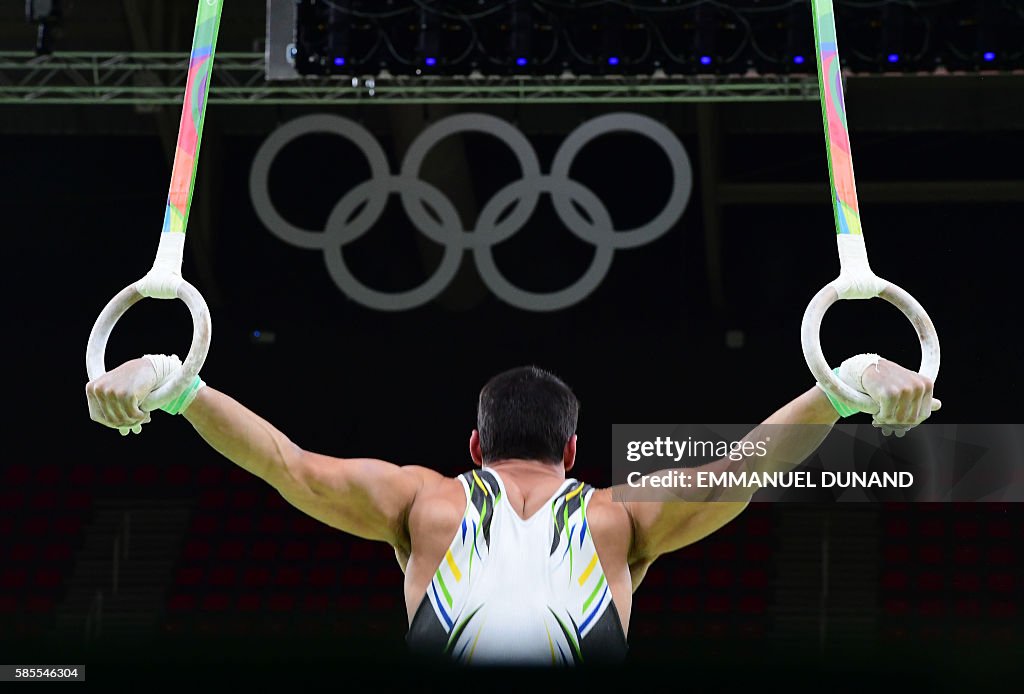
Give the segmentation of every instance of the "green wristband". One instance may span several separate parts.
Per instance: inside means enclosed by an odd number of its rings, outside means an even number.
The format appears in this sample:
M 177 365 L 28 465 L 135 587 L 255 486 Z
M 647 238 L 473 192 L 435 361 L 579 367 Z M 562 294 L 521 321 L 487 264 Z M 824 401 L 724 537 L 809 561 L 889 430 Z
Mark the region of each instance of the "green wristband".
M 200 388 L 202 388 L 205 384 L 198 374 L 192 382 L 179 396 L 170 402 L 160 407 L 161 410 L 173 415 L 181 414 L 191 404 Z
M 860 412 L 858 408 L 850 406 L 836 398 L 836 397 L 825 388 L 819 384 L 819 386 L 822 390 L 839 415 L 839 416 L 844 418 Z M 833 369 L 833 372 L 838 378 L 839 374 L 839 367 Z

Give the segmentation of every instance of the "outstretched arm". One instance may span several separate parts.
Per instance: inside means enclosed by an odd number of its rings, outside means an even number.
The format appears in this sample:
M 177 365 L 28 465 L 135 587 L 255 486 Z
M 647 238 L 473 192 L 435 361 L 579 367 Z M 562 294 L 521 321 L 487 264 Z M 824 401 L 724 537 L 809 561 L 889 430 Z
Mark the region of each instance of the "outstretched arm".
M 409 541 L 406 520 L 408 511 L 422 486 L 440 477 L 438 473 L 416 466 L 401 467 L 384 461 L 365 458 L 339 459 L 306 451 L 269 423 L 230 397 L 209 387 L 204 387 L 183 415 L 207 443 L 231 461 L 272 485 L 289 502 L 309 515 L 327 524 L 360 537 L 387 542 L 395 547 L 408 549 Z M 156 385 L 156 375 L 151 365 L 142 358 L 126 363 L 86 386 L 90 415 L 94 420 L 111 427 L 133 426 L 149 418 L 137 406 Z
M 633 530 L 630 558 L 630 566 L 645 567 L 659 555 L 681 548 L 710 534 L 737 516 L 746 506 L 755 490 L 751 488 L 729 489 L 729 501 L 704 501 L 708 490 L 696 490 L 692 498 L 672 498 L 656 501 L 625 501 L 624 505 L 631 519 Z M 757 472 L 785 471 L 796 467 L 816 450 L 838 419 L 836 411 L 822 390 L 815 386 L 775 412 L 744 439 L 750 441 L 762 440 L 764 432 L 770 431 L 772 440 L 765 457 L 749 456 L 738 462 L 724 459 L 686 471 L 692 473 L 704 470 L 717 472 L 727 470 Z M 867 394 L 880 404 L 880 411 L 874 424 L 888 431 L 902 432 L 924 421 L 940 404 L 932 398 L 932 383 L 927 378 L 882 359 L 876 366 L 864 370 L 862 384 Z M 622 498 L 629 498 L 631 491 L 621 490 Z

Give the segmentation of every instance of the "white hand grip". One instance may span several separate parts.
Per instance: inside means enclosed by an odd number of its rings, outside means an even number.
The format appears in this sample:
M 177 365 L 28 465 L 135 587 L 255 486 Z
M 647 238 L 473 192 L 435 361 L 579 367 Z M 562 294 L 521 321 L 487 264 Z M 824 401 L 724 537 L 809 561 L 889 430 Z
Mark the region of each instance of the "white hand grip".
M 200 293 L 189 283 L 183 280 L 177 290 L 177 298 L 181 299 L 189 309 L 193 320 L 193 338 L 188 354 L 182 365 L 166 383 L 152 392 L 139 406 L 145 411 L 152 411 L 170 402 L 190 385 L 202 367 L 208 354 L 212 332 L 212 325 L 208 306 Z M 86 363 L 89 380 L 95 380 L 105 373 L 104 359 L 107 342 L 115 324 L 128 309 L 143 297 L 133 283 L 116 295 L 103 309 L 92 327 L 87 346 Z
M 836 289 L 831 282 L 820 290 L 807 306 L 802 320 L 801 339 L 805 360 L 816 380 L 837 398 L 865 412 L 873 414 L 877 413 L 879 407 L 871 398 L 843 383 L 832 371 L 825 359 L 820 343 L 820 329 L 823 318 L 829 307 L 840 299 Z M 918 372 L 934 381 L 938 373 L 940 362 L 940 351 L 939 342 L 934 325 L 922 306 L 908 293 L 893 283 L 886 283 L 886 287 L 877 295 L 900 309 L 913 325 L 919 338 L 921 349 L 921 362 Z

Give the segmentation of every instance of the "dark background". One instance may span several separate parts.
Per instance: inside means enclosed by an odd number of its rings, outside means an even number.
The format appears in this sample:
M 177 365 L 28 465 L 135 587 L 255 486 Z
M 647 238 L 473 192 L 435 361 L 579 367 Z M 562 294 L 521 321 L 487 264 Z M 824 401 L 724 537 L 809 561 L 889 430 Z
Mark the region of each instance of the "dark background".
M 0 478 L 0 662 L 91 662 L 90 680 L 131 672 L 188 680 L 239 673 L 315 676 L 327 667 L 373 669 L 405 661 L 401 574 L 388 548 L 353 540 L 304 517 L 267 487 L 207 449 L 186 423 L 158 412 L 140 437 L 124 438 L 89 421 L 85 401 L 84 345 L 94 318 L 110 296 L 149 269 L 171 171 L 150 115 L 115 106 L 78 110 L 41 107 L 0 111 L 5 249 L 7 445 Z M 211 303 L 215 338 L 202 376 L 271 421 L 304 447 L 337 456 L 370 456 L 457 473 L 466 469 L 477 392 L 489 376 L 508 367 L 535 363 L 565 378 L 582 401 L 577 474 L 598 486 L 609 481 L 612 422 L 755 422 L 814 384 L 800 354 L 799 327 L 804 305 L 838 270 L 818 104 L 715 105 L 711 118 L 721 124 L 720 177 L 732 184 L 822 183 L 816 198 L 721 204 L 721 276 L 710 273 L 696 111 L 690 104 L 615 108 L 648 113 L 678 132 L 694 164 L 696 187 L 677 227 L 646 247 L 619 252 L 600 288 L 577 306 L 543 315 L 501 304 L 478 280 L 469 257 L 449 291 L 423 308 L 397 313 L 374 312 L 346 299 L 328 277 L 319 253 L 287 246 L 262 227 L 249 201 L 248 175 L 253 153 L 274 126 L 310 109 L 210 106 L 183 273 Z M 749 683 L 815 671 L 886 672 L 911 684 L 991 683 L 1019 665 L 1024 525 L 1020 504 L 896 504 L 834 506 L 754 505 L 729 527 L 655 565 L 635 597 L 630 635 L 632 667 L 714 681 Z M 912 91 L 853 80 L 847 92 L 858 181 L 893 185 L 891 197 L 862 198 L 862 217 L 873 269 L 912 292 L 928 310 L 942 339 L 943 366 L 936 388 L 945 422 L 1018 423 L 1022 368 L 1019 336 L 1021 199 L 900 199 L 905 181 L 1013 181 L 1024 153 L 1020 120 L 995 118 L 980 107 L 1020 100 L 1020 89 L 970 92 L 928 87 L 927 109 Z M 656 149 L 633 137 L 609 136 L 584 149 L 571 173 L 603 199 L 620 229 L 643 220 L 639 212 L 666 199 L 667 170 Z M 340 194 L 366 174 L 356 152 L 336 140 L 315 137 L 287 148 L 271 173 L 276 205 L 294 222 L 320 227 Z M 563 228 L 544 200 L 528 226 L 495 251 L 501 268 L 521 286 L 537 290 L 563 287 L 585 267 L 592 251 Z M 345 253 L 360 279 L 382 290 L 408 288 L 428 276 L 438 251 L 410 226 L 394 198 L 380 224 Z M 913 367 L 918 357 L 913 332 L 895 310 L 880 302 L 846 302 L 829 313 L 822 339 L 831 361 L 871 350 Z M 146 352 L 185 352 L 190 329 L 183 305 L 148 301 L 120 321 L 107 352 L 108 366 Z M 447 179 L 443 161 L 429 160 L 424 177 L 480 206 L 515 173 L 511 158 L 489 138 L 469 136 L 460 144 L 472 181 Z M 569 129 L 609 108 L 584 105 L 469 107 L 514 121 L 534 142 L 544 169 Z M 428 123 L 452 110 L 410 106 L 344 111 L 377 134 L 396 169 L 405 145 L 396 124 Z M 112 596 L 110 550 L 128 512 L 135 516 L 133 551 L 121 551 L 122 584 Z M 106 594 L 106 626 L 97 635 L 80 595 Z M 142 521 L 154 509 L 181 510 L 174 523 L 157 525 L 147 546 Z M 742 347 L 728 346 L 726 331 L 742 331 Z M 253 330 L 275 333 L 273 344 L 252 339 Z

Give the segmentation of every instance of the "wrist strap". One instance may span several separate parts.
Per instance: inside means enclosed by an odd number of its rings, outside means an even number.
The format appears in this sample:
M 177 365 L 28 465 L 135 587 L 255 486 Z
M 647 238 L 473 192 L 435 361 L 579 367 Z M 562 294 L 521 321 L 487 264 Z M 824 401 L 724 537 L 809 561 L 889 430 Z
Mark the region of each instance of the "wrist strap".
M 160 409 L 173 415 L 182 414 L 189 407 L 196 397 L 200 389 L 205 386 L 205 383 L 198 374 L 193 381 L 177 398 L 163 406 Z
M 845 418 L 861 411 L 857 408 L 849 405 L 839 400 L 819 383 L 818 387 L 823 391 L 830 402 L 835 409 L 839 416 Z M 833 368 L 833 373 L 840 376 L 840 367 Z

